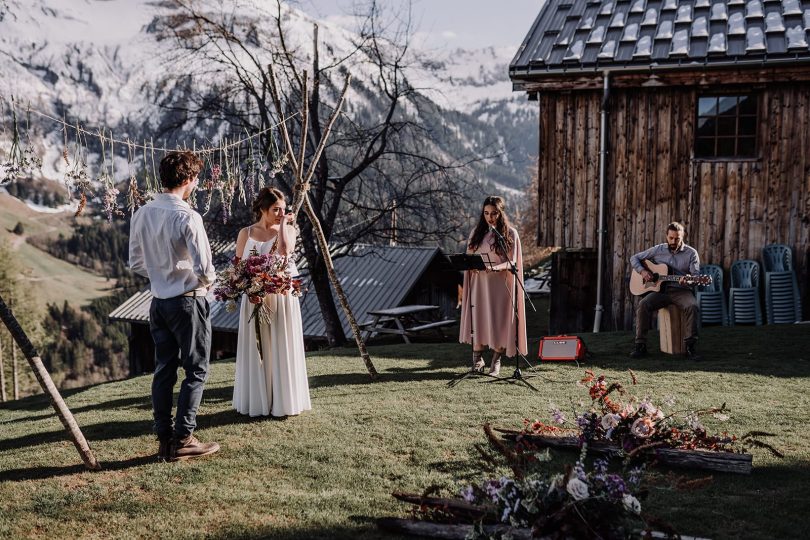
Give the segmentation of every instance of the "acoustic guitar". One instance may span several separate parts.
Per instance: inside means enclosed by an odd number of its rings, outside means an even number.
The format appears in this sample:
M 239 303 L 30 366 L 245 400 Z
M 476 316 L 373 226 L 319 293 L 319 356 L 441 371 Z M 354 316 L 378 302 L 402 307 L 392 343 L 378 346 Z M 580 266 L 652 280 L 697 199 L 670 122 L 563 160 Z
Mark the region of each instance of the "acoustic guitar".
M 712 283 L 712 277 L 708 275 L 687 276 L 673 275 L 668 275 L 669 268 L 665 263 L 657 264 L 649 260 L 643 262 L 649 270 L 653 273 L 653 280 L 649 282 L 645 283 L 641 274 L 634 269 L 630 277 L 629 287 L 632 294 L 637 295 L 641 295 L 650 292 L 660 292 L 661 286 L 664 282 L 678 282 L 683 278 L 688 285 L 699 285 L 704 286 Z

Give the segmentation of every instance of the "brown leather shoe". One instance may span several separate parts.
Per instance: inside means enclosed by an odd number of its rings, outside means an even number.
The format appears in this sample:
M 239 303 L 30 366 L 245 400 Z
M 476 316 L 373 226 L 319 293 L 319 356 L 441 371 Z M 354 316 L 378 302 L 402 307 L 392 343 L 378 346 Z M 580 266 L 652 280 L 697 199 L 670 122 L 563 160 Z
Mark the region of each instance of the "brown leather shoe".
M 220 449 L 220 445 L 216 442 L 202 443 L 195 438 L 192 434 L 187 437 L 182 439 L 173 439 L 172 447 L 170 451 L 170 456 L 169 461 L 175 462 L 176 461 L 191 459 L 206 456 L 215 453 Z

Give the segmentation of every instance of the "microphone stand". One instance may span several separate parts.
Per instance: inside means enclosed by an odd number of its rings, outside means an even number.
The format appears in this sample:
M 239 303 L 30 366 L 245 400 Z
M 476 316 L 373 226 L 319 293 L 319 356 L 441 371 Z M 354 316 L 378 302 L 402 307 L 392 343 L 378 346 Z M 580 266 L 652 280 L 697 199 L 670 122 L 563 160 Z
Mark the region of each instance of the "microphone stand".
M 520 359 L 524 361 L 530 371 L 533 371 L 534 367 L 523 354 L 519 351 L 519 326 L 520 324 L 518 302 L 518 286 L 519 284 L 523 292 L 520 296 L 521 300 L 526 299 L 536 313 L 536 309 L 518 276 L 518 270 L 515 264 L 508 255 L 506 258 L 509 266 L 509 272 L 513 274 L 514 282 L 512 294 L 512 299 L 515 321 L 515 354 L 516 368 L 512 375 L 508 377 L 495 377 L 496 380 L 501 380 L 511 382 L 521 382 L 536 392 L 539 390 L 525 379 L 534 377 L 534 375 L 523 376 L 520 367 Z M 508 246 L 506 240 L 494 227 L 490 226 L 489 230 L 493 233 L 502 249 L 504 253 L 508 254 Z

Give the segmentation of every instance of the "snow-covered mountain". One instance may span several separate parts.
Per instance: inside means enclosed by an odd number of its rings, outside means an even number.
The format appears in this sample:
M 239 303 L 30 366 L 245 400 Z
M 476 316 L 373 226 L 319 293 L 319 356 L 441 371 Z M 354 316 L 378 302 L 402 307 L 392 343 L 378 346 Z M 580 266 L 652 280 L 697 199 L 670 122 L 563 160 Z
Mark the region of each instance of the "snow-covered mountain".
M 166 105 L 183 105 L 189 85 L 215 87 L 219 75 L 216 66 L 189 60 L 178 54 L 175 42 L 166 37 L 176 6 L 172 0 L 3 0 L 0 6 L 0 92 L 7 106 L 12 95 L 20 106 L 79 123 L 92 130 L 104 126 L 118 138 L 144 139 L 165 131 L 166 124 L 177 124 L 173 139 L 167 138 L 163 143 L 173 145 L 200 136 L 211 139 L 221 127 L 218 123 L 174 117 Z M 416 52 L 406 73 L 409 81 L 438 114 L 431 122 L 441 125 L 447 138 L 443 152 L 495 157 L 478 166 L 477 175 L 498 185 L 517 189 L 528 180 L 529 167 L 537 148 L 537 108 L 521 94 L 513 94 L 506 70 L 515 50 L 490 48 L 467 50 Z M 346 114 L 361 114 L 379 85 L 374 71 L 362 57 L 348 55 L 359 36 L 328 22 L 319 22 L 321 66 L 349 56 L 355 80 L 347 101 Z M 258 0 L 228 0 L 211 4 L 237 21 L 255 21 L 257 42 L 273 38 L 274 3 Z M 291 46 L 303 60 L 310 56 L 312 17 L 285 5 L 283 22 Z M 58 123 L 32 114 L 31 119 L 54 144 L 45 144 L 45 176 L 61 179 L 61 132 Z M 425 114 L 420 107 L 407 108 L 409 114 Z

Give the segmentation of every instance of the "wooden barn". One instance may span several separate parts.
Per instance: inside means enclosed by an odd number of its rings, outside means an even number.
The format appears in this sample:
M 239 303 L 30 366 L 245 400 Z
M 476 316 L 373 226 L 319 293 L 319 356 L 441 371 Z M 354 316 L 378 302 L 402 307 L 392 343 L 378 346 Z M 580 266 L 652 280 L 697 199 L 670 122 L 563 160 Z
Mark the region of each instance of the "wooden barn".
M 703 263 L 719 264 L 727 271 L 737 259 L 761 259 L 761 247 L 772 242 L 792 247 L 806 319 L 808 311 L 808 270 L 810 263 L 810 0 L 547 0 L 509 68 L 514 87 L 540 103 L 538 245 L 598 251 L 601 237 L 603 255 L 591 255 L 593 273 L 582 282 L 600 282 L 603 290 L 580 308 L 593 311 L 601 295 L 601 329 L 631 329 L 635 305 L 627 287 L 630 255 L 663 240 L 667 224 L 676 219 L 687 227 L 686 241 L 697 249 Z

